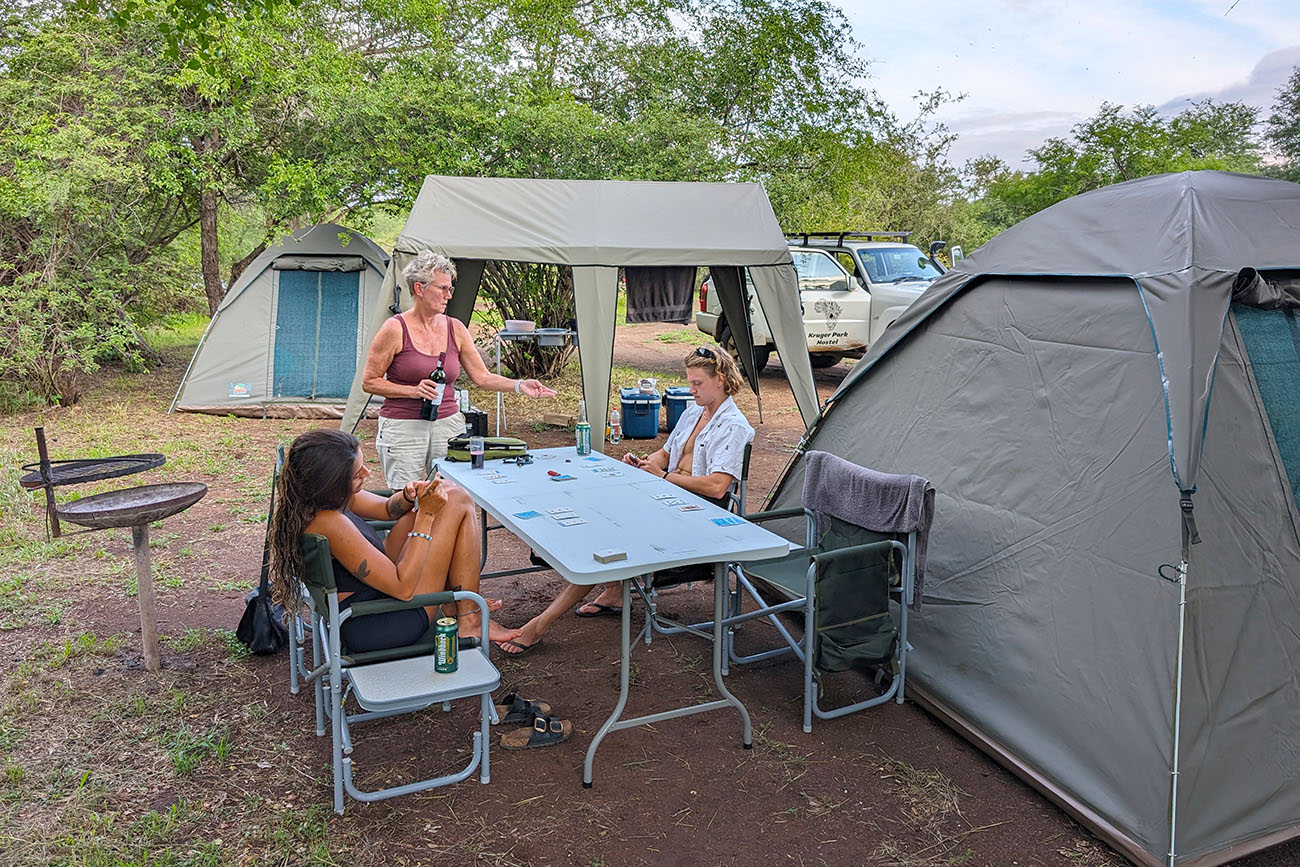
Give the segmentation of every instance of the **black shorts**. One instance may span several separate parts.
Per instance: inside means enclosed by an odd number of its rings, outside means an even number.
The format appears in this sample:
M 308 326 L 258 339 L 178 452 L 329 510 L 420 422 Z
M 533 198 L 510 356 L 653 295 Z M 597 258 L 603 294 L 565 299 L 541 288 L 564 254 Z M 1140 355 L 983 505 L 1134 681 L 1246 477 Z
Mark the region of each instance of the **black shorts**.
M 429 618 L 424 608 L 414 608 L 361 616 L 352 616 L 343 622 L 340 636 L 347 652 L 362 653 L 410 645 L 419 641 L 429 629 Z

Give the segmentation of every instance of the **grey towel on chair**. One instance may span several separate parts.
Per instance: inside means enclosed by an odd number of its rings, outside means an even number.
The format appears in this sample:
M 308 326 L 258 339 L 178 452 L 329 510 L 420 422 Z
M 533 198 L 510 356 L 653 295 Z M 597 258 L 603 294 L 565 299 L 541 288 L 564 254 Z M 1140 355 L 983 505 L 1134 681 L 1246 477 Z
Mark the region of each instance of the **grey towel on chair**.
M 921 476 L 888 474 L 864 468 L 826 452 L 810 451 L 806 455 L 803 503 L 809 509 L 876 532 L 901 533 L 917 532 L 914 608 L 921 604 L 929 529 L 933 519 L 935 488 Z

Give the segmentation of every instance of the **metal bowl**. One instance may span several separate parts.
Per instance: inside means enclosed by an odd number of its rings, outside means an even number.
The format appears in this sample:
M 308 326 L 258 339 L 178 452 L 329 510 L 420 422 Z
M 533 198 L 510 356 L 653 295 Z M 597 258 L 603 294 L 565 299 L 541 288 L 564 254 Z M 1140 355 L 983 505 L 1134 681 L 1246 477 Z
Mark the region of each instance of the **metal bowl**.
M 142 486 L 99 494 L 60 505 L 56 510 L 58 517 L 69 522 L 96 529 L 127 527 L 145 525 L 182 511 L 200 500 L 207 493 L 207 485 L 195 481 Z

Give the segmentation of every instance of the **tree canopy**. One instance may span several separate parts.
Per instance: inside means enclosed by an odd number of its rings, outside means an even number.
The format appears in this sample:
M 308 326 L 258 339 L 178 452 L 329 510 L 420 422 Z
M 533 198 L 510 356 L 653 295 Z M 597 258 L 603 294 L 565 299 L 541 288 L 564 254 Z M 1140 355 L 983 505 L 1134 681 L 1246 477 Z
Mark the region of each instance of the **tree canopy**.
M 825 0 L 101 0 L 27 0 L 11 10 L 0 39 L 0 253 L 0 382 L 0 400 L 76 400 L 79 377 L 106 358 L 148 359 L 139 328 L 170 310 L 215 308 L 241 268 L 286 229 L 323 220 L 345 221 L 364 231 L 375 214 L 405 212 L 427 174 L 671 180 L 759 180 L 765 184 L 782 225 L 790 231 L 911 229 L 922 243 L 940 238 L 972 247 L 1017 221 L 1067 196 L 1142 174 L 1196 168 L 1296 172 L 1300 157 L 1300 73 L 1282 90 L 1261 136 L 1256 110 L 1236 103 L 1200 102 L 1172 116 L 1107 104 L 1071 132 L 1029 151 L 1035 169 L 1016 172 L 994 157 L 956 168 L 948 157 L 953 135 L 933 118 L 951 96 L 942 91 L 920 96 L 914 117 L 900 118 L 869 87 L 868 46 L 857 43 L 841 10 Z M 532 283 L 562 288 L 564 283 L 529 274 Z M 503 298 L 516 295 L 504 269 Z

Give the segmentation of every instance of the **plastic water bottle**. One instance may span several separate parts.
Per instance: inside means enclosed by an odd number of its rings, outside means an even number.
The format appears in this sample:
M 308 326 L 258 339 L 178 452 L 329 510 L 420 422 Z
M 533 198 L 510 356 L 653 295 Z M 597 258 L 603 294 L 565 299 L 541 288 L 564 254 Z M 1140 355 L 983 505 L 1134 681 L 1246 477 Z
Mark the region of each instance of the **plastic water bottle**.
M 609 432 L 608 441 L 612 444 L 616 444 L 620 442 L 622 438 L 621 419 L 619 411 L 616 409 L 611 411 L 609 419 Z
M 584 399 L 579 405 L 579 417 L 576 426 L 576 451 L 579 456 L 589 455 L 591 451 L 591 427 L 587 417 Z

